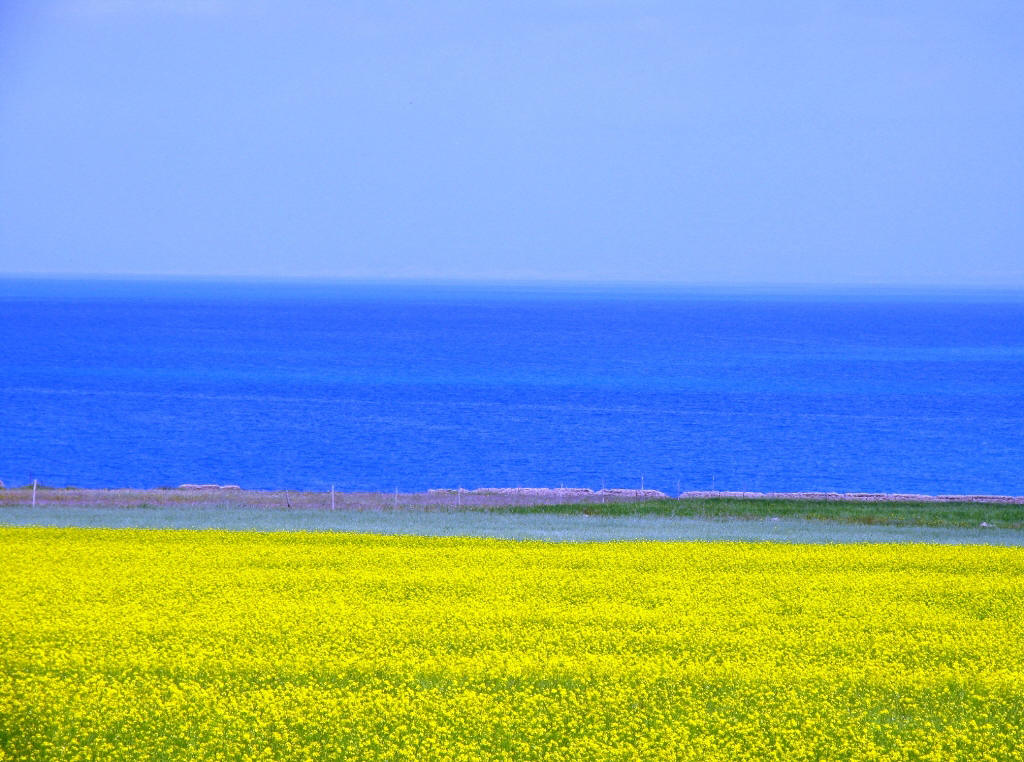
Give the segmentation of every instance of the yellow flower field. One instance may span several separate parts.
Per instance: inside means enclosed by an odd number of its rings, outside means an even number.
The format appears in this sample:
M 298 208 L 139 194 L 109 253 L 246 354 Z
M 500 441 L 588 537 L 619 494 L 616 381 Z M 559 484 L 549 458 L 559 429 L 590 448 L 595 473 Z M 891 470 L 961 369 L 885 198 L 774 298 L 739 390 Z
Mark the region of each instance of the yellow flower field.
M 653 543 L 553 544 L 488 540 L 324 534 L 0 528 L 0 759 L 652 759 L 1024 759 L 1024 550 L 987 547 Z

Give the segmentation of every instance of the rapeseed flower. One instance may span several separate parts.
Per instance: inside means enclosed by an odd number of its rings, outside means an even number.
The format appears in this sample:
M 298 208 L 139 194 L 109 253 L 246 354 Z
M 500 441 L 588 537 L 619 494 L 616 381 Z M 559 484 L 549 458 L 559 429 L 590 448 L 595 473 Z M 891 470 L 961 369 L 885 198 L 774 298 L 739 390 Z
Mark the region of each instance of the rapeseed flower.
M 555 544 L 491 540 L 324 534 L 0 528 L 0 758 L 7 759 L 577 759 L 1024 759 L 1024 551 L 1015 548 L 911 545 L 814 546 L 728 543 Z

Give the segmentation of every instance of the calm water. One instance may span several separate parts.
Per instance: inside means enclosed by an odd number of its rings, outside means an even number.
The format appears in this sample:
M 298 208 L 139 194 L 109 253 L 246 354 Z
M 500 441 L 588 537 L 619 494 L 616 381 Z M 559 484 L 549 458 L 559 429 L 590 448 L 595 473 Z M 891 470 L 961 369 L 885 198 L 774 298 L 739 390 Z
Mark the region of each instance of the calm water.
M 446 486 L 640 486 L 664 489 L 857 490 L 1024 493 L 1024 298 L 1010 296 L 766 296 L 703 293 L 259 284 L 76 282 L 0 280 L 0 480 L 88 486 L 156 486 L 209 481 L 263 487 L 416 490 Z

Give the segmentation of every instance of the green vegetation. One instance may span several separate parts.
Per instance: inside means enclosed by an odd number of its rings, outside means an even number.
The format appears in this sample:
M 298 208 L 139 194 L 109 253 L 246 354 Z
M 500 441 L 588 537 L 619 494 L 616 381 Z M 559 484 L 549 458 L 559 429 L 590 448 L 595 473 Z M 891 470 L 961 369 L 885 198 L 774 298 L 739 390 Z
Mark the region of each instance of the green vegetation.
M 37 504 L 39 508 L 90 509 L 146 509 L 149 513 L 170 509 L 194 510 L 299 511 L 326 513 L 335 505 L 338 513 L 400 509 L 412 513 L 456 511 L 467 513 L 624 517 L 690 517 L 708 519 L 813 519 L 864 525 L 974 529 L 984 525 L 1006 529 L 1024 529 L 1024 503 L 923 502 L 815 500 L 800 497 L 763 499 L 716 497 L 634 500 L 617 495 L 605 504 L 597 493 L 565 498 L 556 490 L 538 491 L 532 494 L 440 491 L 412 493 L 337 493 L 333 499 L 329 493 L 308 491 L 139 489 L 104 490 L 69 488 L 38 488 L 35 501 L 31 487 L 0 490 L 0 508 L 25 508 Z
M 946 527 L 976 527 L 984 523 L 995 527 L 1019 529 L 1024 527 L 1024 504 L 967 503 L 817 501 L 803 500 L 708 498 L 684 500 L 663 499 L 637 502 L 583 503 L 497 507 L 489 510 L 514 513 L 548 513 L 605 516 L 647 516 L 715 518 L 797 518 L 827 520 L 851 523 Z

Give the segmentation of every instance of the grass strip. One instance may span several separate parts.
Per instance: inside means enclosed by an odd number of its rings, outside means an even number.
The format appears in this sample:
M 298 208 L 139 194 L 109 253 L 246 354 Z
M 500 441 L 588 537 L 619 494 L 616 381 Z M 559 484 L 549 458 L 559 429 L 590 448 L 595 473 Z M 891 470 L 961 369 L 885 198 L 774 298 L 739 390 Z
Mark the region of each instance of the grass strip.
M 670 517 L 770 519 L 775 518 L 798 518 L 837 521 L 843 523 L 966 528 L 984 525 L 1003 528 L 1024 529 L 1024 505 L 1013 504 L 967 503 L 818 501 L 773 499 L 706 498 L 679 500 L 651 500 L 635 502 L 593 503 L 571 503 L 552 505 L 526 505 L 495 507 L 487 510 L 506 513 L 611 516 L 649 516 Z

